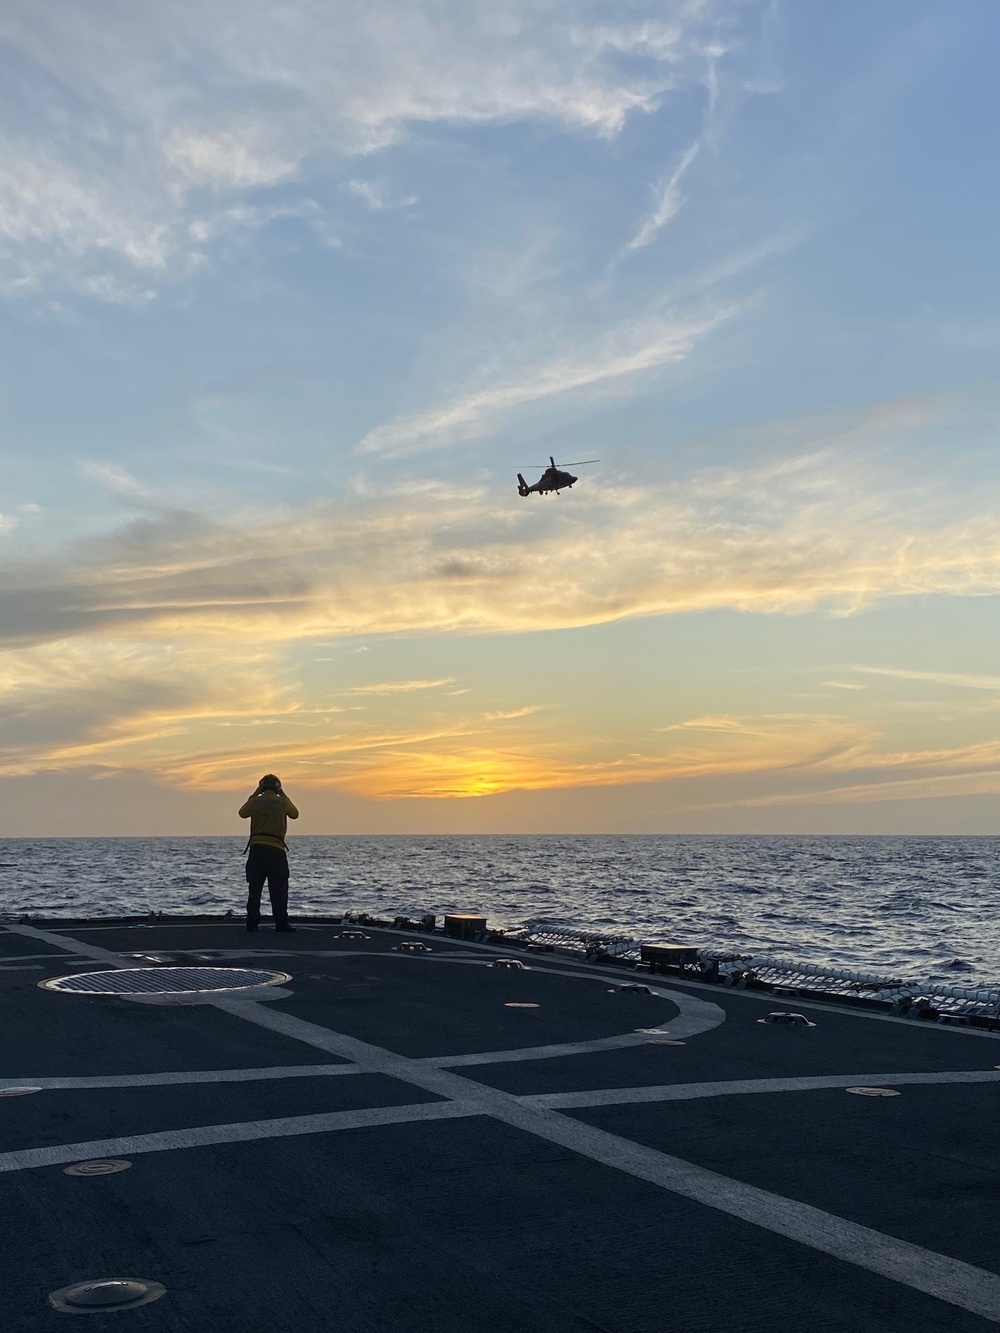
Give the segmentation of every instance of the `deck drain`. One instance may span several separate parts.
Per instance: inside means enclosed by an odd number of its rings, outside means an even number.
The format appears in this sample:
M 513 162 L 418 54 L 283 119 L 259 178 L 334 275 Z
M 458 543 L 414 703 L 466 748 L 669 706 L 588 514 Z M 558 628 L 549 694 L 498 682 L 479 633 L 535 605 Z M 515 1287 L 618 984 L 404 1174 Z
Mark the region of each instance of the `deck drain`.
M 33 1086 L 20 1086 L 18 1087 L 9 1087 L 0 1089 L 0 1097 L 15 1097 L 39 1092 L 43 1090 L 41 1087 Z
M 90 1177 L 103 1176 L 118 1173 L 129 1169 L 132 1165 L 131 1161 L 123 1159 L 93 1159 L 72 1164 L 64 1168 L 64 1174 L 81 1177 Z
M 872 1097 L 893 1097 L 901 1095 L 898 1091 L 888 1088 L 872 1086 L 852 1086 L 845 1089 L 846 1092 L 857 1095 Z
M 136 1279 L 103 1279 L 74 1284 L 60 1289 L 49 1294 L 48 1301 L 55 1309 L 65 1313 L 82 1314 L 99 1314 L 103 1312 L 133 1308 L 156 1300 L 165 1294 L 166 1288 L 159 1282 Z
M 290 975 L 283 972 L 223 967 L 175 967 L 117 969 L 113 971 L 75 974 L 46 980 L 38 983 L 40 987 L 61 993 L 112 995 L 142 995 L 220 993 L 281 984 L 291 980 Z
M 506 1002 L 504 1007 L 520 1009 L 536 1009 L 540 1007 L 539 1004 L 531 1002 Z

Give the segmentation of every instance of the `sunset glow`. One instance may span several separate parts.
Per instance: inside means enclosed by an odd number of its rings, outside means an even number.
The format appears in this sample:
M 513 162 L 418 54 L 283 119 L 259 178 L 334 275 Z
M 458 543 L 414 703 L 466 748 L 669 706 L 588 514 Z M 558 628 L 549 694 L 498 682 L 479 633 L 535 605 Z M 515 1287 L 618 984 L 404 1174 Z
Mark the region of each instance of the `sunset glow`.
M 363 6 L 167 0 L 121 13 L 113 42 L 94 3 L 14 4 L 0 23 L 14 69 L 0 183 L 4 481 L 0 497 L 0 783 L 5 833 L 226 831 L 261 771 L 277 771 L 304 811 L 299 832 L 448 829 L 992 831 L 1000 811 L 1000 682 L 995 621 L 1000 582 L 995 184 L 989 135 L 997 92 L 987 53 L 1000 19 L 990 4 L 801 7 L 731 0 L 642 0 L 466 8 L 399 0 L 385 24 Z M 601 460 L 558 497 L 518 496 L 516 472 L 537 476 L 549 458 Z

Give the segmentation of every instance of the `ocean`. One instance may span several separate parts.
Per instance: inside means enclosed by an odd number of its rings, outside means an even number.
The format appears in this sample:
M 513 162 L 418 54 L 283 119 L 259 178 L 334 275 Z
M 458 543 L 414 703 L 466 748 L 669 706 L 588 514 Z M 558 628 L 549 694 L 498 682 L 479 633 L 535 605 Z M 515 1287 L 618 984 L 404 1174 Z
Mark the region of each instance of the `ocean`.
M 614 836 L 487 836 L 303 836 L 290 840 L 292 914 L 366 911 L 385 916 L 423 912 L 478 911 L 497 926 L 584 930 L 780 955 L 791 959 L 973 985 L 1000 984 L 1000 837 Z M 183 837 L 179 838 L 11 839 L 0 842 L 0 915 L 64 917 L 243 911 L 243 837 Z

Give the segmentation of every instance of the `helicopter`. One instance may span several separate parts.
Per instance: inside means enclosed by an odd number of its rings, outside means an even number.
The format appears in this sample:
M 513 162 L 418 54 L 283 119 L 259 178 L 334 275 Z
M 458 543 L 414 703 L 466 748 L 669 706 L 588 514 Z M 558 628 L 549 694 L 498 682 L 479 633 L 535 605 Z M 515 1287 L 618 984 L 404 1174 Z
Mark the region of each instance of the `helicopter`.
M 544 495 L 551 492 L 557 493 L 564 488 L 572 488 L 578 478 L 567 471 L 563 470 L 555 464 L 554 458 L 550 455 L 550 466 L 545 469 L 537 482 L 529 486 L 520 472 L 517 473 L 519 495 L 524 498 L 533 493 Z M 601 460 L 584 460 L 580 462 L 564 465 L 564 467 L 580 466 L 599 462 Z

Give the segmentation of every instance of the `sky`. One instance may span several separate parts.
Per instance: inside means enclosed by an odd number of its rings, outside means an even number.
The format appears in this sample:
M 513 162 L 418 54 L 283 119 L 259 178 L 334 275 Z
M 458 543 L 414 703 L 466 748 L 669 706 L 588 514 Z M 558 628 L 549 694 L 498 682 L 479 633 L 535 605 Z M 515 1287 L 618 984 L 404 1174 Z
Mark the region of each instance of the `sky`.
M 100 0 L 7 0 L 0 17 L 0 835 L 238 834 L 236 809 L 264 771 L 276 771 L 302 810 L 299 832 L 996 833 L 1000 824 L 1000 467 L 997 447 L 1000 272 L 996 257 L 999 9 L 994 0 L 844 0 L 820 6 L 777 0 L 311 0 Z M 516 472 L 535 480 L 551 454 L 561 464 L 596 458 L 560 496 L 519 498 Z

